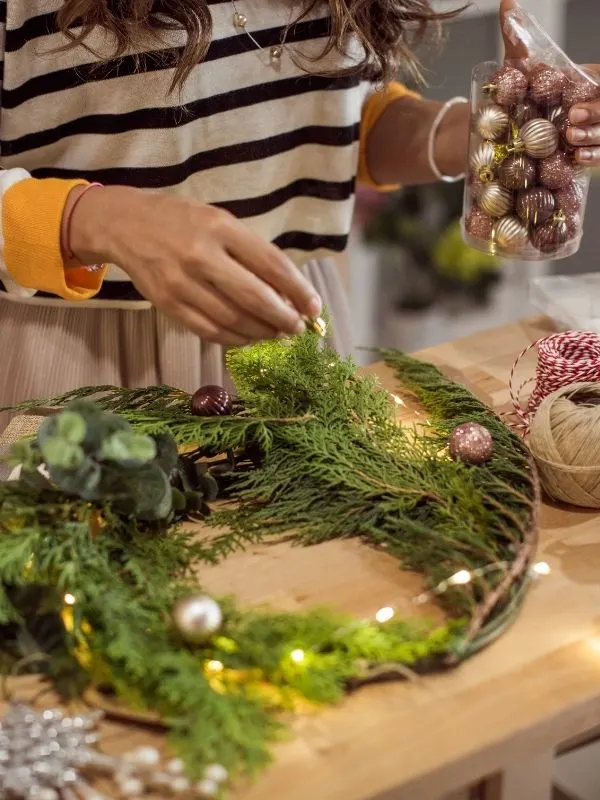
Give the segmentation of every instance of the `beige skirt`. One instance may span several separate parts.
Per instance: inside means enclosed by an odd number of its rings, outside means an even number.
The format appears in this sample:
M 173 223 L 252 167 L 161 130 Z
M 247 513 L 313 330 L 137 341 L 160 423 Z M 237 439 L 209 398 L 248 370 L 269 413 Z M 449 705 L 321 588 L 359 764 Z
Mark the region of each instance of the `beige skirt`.
M 0 385 L 0 406 L 5 407 L 33 398 L 49 397 L 81 386 L 106 384 L 133 387 L 166 384 L 191 392 L 206 384 L 228 385 L 222 348 L 203 341 L 153 309 L 137 310 L 79 307 L 75 304 L 48 306 L 16 301 L 0 295 L 3 376 Z M 346 297 L 339 278 L 337 266 L 333 260 L 310 261 L 303 270 L 320 294 L 333 320 L 330 342 L 341 354 L 348 355 L 353 348 Z M 9 418 L 2 414 L 0 424 L 3 428 Z

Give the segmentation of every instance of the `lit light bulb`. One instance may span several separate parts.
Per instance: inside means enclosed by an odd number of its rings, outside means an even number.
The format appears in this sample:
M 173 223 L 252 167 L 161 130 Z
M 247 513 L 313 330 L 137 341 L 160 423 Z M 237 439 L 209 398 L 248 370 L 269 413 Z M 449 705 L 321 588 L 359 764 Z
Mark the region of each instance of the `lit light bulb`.
M 76 603 L 76 599 L 74 595 L 70 593 L 68 593 L 64 595 L 64 603 L 67 605 L 72 606 Z
M 392 398 L 397 406 L 405 406 L 405 403 L 403 399 L 397 395 L 390 393 Z
M 380 623 L 384 623 L 390 620 L 394 617 L 395 612 L 392 607 L 382 607 L 376 612 L 375 617 L 376 621 Z
M 290 654 L 290 659 L 296 663 L 301 663 L 305 657 L 305 652 L 301 649 L 294 649 Z
M 544 561 L 540 561 L 533 565 L 532 570 L 533 573 L 538 576 L 546 576 L 551 573 L 551 569 L 548 563 Z
M 223 671 L 224 667 L 223 663 L 217 660 L 211 660 L 207 662 L 207 668 L 209 672 L 217 673 Z
M 449 583 L 453 585 L 465 585 L 470 583 L 472 577 L 470 572 L 467 570 L 461 570 L 456 573 L 449 579 Z

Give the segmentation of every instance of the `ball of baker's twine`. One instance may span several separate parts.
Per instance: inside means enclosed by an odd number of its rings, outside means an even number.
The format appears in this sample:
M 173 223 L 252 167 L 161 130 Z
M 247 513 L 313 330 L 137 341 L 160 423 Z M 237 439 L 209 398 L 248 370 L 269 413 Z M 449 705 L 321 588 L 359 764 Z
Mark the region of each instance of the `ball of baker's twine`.
M 578 382 L 558 389 L 543 399 L 531 420 L 528 443 L 537 465 L 543 487 L 551 498 L 574 505 L 589 508 L 600 508 L 600 382 Z
M 600 381 L 600 336 L 594 332 L 584 331 L 567 331 L 541 338 L 524 349 L 517 357 L 511 371 L 509 383 L 510 393 L 517 422 L 514 426 L 526 434 L 530 427 L 531 421 L 543 399 L 562 387 L 578 382 L 593 382 Z M 515 390 L 514 383 L 516 367 L 524 356 L 534 348 L 538 348 L 538 358 L 535 378 L 527 380 Z M 521 399 L 525 387 L 535 382 L 527 404 L 523 407 Z

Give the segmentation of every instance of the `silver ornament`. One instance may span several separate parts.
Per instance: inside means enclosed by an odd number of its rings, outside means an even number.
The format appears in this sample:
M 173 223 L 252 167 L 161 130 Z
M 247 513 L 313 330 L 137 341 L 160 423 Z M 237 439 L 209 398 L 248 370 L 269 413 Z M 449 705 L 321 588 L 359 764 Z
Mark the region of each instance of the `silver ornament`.
M 199 798 L 214 797 L 229 777 L 225 768 L 218 764 L 207 765 L 202 782 L 192 789 L 189 779 L 183 773 L 183 763 L 177 758 L 162 766 L 158 751 L 151 747 L 142 747 L 121 757 L 108 756 L 95 747 L 100 735 L 97 729 L 102 713 L 68 716 L 57 709 L 47 709 L 41 712 L 19 702 L 11 702 L 0 724 L 0 797 L 12 800 L 108 800 L 108 796 L 95 790 L 92 782 L 97 778 L 102 778 L 113 786 L 110 797 L 139 798 L 153 789 L 159 789 L 161 798 L 176 795 Z
M 470 168 L 475 179 L 483 183 L 488 183 L 494 179 L 497 162 L 495 146 L 489 142 L 484 142 L 475 150 L 470 159 Z
M 215 600 L 207 596 L 198 595 L 181 600 L 176 606 L 173 613 L 174 624 L 185 640 L 193 644 L 201 644 L 206 641 L 220 629 L 223 620 L 221 608 Z
M 511 211 L 513 204 L 513 196 L 511 192 L 495 181 L 484 185 L 479 201 L 479 206 L 489 217 L 498 218 L 505 216 Z
M 516 216 L 506 216 L 499 220 L 494 227 L 494 237 L 497 244 L 501 249 L 513 252 L 517 251 L 523 247 L 528 243 L 528 230 Z
M 508 131 L 509 123 L 509 117 L 507 112 L 499 106 L 495 105 L 489 105 L 482 108 L 476 118 L 475 126 L 478 133 L 483 139 L 490 140 L 496 140 Z
M 522 140 L 526 154 L 533 158 L 542 159 L 551 156 L 557 149 L 559 141 L 559 132 L 553 123 L 548 120 L 539 118 L 531 120 L 524 125 L 520 131 L 520 139 Z

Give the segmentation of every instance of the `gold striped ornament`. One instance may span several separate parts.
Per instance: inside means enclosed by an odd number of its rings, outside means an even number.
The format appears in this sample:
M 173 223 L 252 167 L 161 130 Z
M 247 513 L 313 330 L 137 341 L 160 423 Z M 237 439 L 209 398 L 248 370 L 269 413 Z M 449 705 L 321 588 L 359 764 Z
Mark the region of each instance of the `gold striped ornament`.
M 474 179 L 482 183 L 489 183 L 494 179 L 497 162 L 496 147 L 490 142 L 486 141 L 479 145 L 472 155 L 470 161 L 470 166 Z
M 494 226 L 494 239 L 496 243 L 501 249 L 514 252 L 519 250 L 527 244 L 529 236 L 528 230 L 516 216 L 505 216 L 497 221 Z
M 478 133 L 484 140 L 496 140 L 508 131 L 509 125 L 509 118 L 508 114 L 504 109 L 497 105 L 492 104 L 481 109 L 476 119 L 475 126 Z
M 548 120 L 540 118 L 531 120 L 522 127 L 519 133 L 519 137 L 523 144 L 525 152 L 531 157 L 537 159 L 541 159 L 546 158 L 554 154 L 558 147 L 559 139 L 559 132 L 554 124 Z
M 480 208 L 489 216 L 495 218 L 503 217 L 509 213 L 513 206 L 513 194 L 496 181 L 492 181 L 484 186 L 479 201 Z

